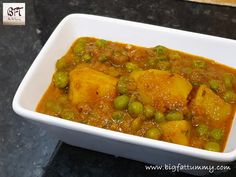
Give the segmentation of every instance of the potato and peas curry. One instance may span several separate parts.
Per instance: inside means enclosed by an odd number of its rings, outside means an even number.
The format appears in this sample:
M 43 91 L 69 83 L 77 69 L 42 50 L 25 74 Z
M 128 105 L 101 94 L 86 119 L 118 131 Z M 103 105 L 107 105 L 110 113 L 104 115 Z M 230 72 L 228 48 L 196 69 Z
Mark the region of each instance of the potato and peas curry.
M 236 101 L 236 70 L 219 64 L 211 60 L 166 48 L 163 46 L 158 46 L 151 48 L 147 48 L 113 42 L 89 37 L 83 37 L 77 39 L 67 53 L 56 62 L 56 70 L 53 76 L 52 81 L 48 89 L 42 98 L 37 108 L 38 112 L 94 126 L 153 139 L 219 152 L 223 152 L 231 126 L 235 111 Z

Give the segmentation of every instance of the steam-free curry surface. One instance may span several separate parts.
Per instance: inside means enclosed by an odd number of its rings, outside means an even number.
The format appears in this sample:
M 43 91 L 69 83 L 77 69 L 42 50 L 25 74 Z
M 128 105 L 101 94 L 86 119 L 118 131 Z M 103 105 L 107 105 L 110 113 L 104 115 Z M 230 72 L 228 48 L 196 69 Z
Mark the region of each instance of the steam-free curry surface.
M 76 40 L 67 53 L 55 62 L 56 70 L 52 78 L 52 82 L 37 107 L 36 111 L 46 114 L 94 126 L 153 139 L 163 141 L 219 152 L 223 151 L 235 112 L 236 92 L 236 70 L 219 64 L 205 58 L 188 54 L 170 49 L 163 46 L 158 46 L 151 48 L 140 47 L 132 45 L 119 43 L 88 37 L 84 37 Z

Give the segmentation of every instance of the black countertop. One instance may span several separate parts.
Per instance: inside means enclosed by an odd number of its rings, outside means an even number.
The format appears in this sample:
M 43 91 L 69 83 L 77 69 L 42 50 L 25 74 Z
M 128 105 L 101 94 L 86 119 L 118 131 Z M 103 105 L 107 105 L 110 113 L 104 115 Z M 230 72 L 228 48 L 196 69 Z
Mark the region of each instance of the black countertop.
M 121 158 L 119 158 L 67 145 L 58 141 L 58 139 L 41 128 L 29 123 L 15 114 L 10 106 L 15 92 L 23 77 L 38 53 L 58 23 L 67 15 L 73 13 L 83 13 L 99 15 L 141 22 L 168 27 L 223 37 L 236 39 L 236 8 L 191 3 L 191 2 L 168 0 L 122 0 L 70 0 L 66 1 L 60 0 L 34 0 L 36 1 L 26 1 L 26 26 L 4 26 L 0 22 L 0 126 L 0 177 L 30 177 L 34 176 L 38 177 L 43 176 L 47 177 L 78 176 L 151 176 L 155 175 L 164 176 L 188 176 L 181 173 L 174 173 L 162 171 L 145 171 L 143 163 Z M 223 174 L 222 176 L 233 176 L 236 172 L 236 161 L 231 164 L 232 170 Z M 9 0 L 0 1 L 0 13 L 2 16 L 2 2 L 13 2 Z M 14 0 L 14 2 L 25 2 L 20 0 Z

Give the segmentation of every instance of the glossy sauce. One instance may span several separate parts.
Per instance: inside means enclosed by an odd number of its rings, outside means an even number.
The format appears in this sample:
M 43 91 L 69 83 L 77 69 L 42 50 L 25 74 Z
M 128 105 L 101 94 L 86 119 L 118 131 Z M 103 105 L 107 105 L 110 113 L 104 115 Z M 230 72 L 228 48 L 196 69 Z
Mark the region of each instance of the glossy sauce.
M 212 151 L 223 151 L 225 146 L 235 112 L 236 90 L 236 71 L 233 69 L 205 58 L 170 49 L 160 46 L 148 48 L 114 42 L 88 37 L 84 37 L 76 40 L 69 50 L 56 64 L 56 72 L 66 73 L 68 77 L 57 80 L 55 74 L 49 87 L 43 96 L 36 109 L 38 112 L 94 126 L 121 132 L 169 142 L 210 150 L 212 150 L 206 143 L 213 142 L 210 146 L 215 143 L 219 144 L 219 149 Z M 159 88 L 159 84 L 155 85 L 158 74 L 153 70 L 166 71 L 164 74 L 171 78 L 175 76 L 184 80 L 185 85 L 189 85 L 191 91 L 187 94 L 186 105 L 184 105 L 178 100 L 168 105 L 163 102 L 156 102 L 152 100 L 158 98 L 158 93 L 150 97 L 151 101 L 148 105 L 137 90 L 138 84 L 144 81 L 142 80 L 133 81 L 132 73 L 143 71 L 150 75 L 154 75 L 155 79 L 151 78 L 155 88 Z M 197 93 L 203 84 L 203 93 L 215 94 L 213 100 L 220 99 L 219 104 L 225 105 L 226 109 L 222 111 L 226 114 L 226 110 L 230 107 L 230 112 L 223 121 L 213 120 L 206 117 L 208 113 L 199 106 L 197 106 L 193 103 Z M 78 93 L 87 96 L 80 99 L 75 89 L 72 95 L 72 80 L 77 81 L 76 77 L 83 77 L 88 81 L 80 81 L 73 87 L 77 88 L 78 83 L 82 83 L 93 82 L 93 78 L 88 77 L 93 75 L 96 83 L 101 78 L 105 88 L 106 83 L 116 83 L 114 87 L 107 86 L 110 90 L 115 89 L 111 94 L 103 95 L 104 90 L 98 91 L 98 86 L 88 87 L 86 93 Z M 129 98 L 128 105 L 122 108 L 115 106 L 114 100 L 123 94 Z M 139 102 L 142 106 L 141 112 L 135 115 L 132 113 L 131 102 Z M 122 78 L 129 78 L 125 83 L 125 90 L 121 91 L 117 88 Z M 180 130 L 179 134 L 173 134 L 173 140 L 171 133 L 168 129 L 172 128 L 173 125 Z M 160 121 L 158 116 L 157 112 L 164 115 L 164 120 Z M 84 72 L 88 71 L 88 76 L 84 75 L 80 76 L 80 71 Z M 149 105 L 150 117 L 145 113 Z M 97 78 L 96 72 L 102 73 L 100 78 Z M 146 89 L 151 83 L 144 83 Z M 142 76 L 138 79 L 145 78 L 145 76 Z M 165 123 L 173 121 L 168 125 Z M 207 88 L 212 91 L 206 91 Z M 182 132 L 186 130 L 185 134 Z

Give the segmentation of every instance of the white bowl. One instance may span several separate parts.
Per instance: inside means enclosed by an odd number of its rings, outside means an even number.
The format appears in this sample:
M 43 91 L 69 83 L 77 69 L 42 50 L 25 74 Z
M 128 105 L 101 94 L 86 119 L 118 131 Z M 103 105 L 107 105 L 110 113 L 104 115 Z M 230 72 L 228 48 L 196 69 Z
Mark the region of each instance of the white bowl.
M 236 41 L 232 40 L 189 32 L 156 26 L 146 24 L 84 14 L 72 14 L 63 19 L 54 31 L 36 58 L 20 85 L 15 95 L 13 102 L 13 108 L 16 113 L 27 119 L 37 123 L 51 131 L 63 141 L 69 144 L 123 157 L 153 164 L 176 164 L 203 165 L 222 164 L 227 163 L 236 159 L 236 120 L 233 121 L 232 127 L 226 147 L 223 153 L 212 152 L 190 147 L 159 141 L 112 131 L 87 125 L 66 120 L 35 112 L 35 108 L 51 82 L 52 75 L 55 69 L 55 61 L 64 55 L 77 37 L 88 36 L 126 43 L 149 47 L 161 45 L 193 54 L 210 58 L 232 67 L 236 67 L 236 62 L 234 58 L 236 55 Z M 193 170 L 187 172 L 196 174 Z M 198 175 L 203 172 L 197 171 Z

